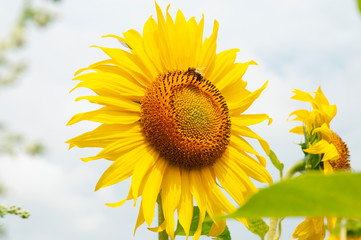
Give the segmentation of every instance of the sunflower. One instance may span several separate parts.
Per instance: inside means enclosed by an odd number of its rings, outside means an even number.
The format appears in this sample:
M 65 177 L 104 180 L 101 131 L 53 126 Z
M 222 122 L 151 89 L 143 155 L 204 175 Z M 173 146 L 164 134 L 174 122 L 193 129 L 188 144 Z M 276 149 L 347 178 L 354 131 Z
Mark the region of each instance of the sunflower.
M 293 92 L 295 95 L 290 98 L 292 99 L 311 103 L 313 109 L 311 111 L 304 109 L 297 110 L 293 112 L 289 115 L 297 117 L 292 120 L 294 121 L 299 121 L 303 123 L 303 126 L 298 126 L 290 130 L 291 132 L 303 135 L 305 129 L 307 134 L 310 134 L 314 128 L 321 127 L 324 122 L 328 126 L 337 113 L 337 109 L 336 105 L 330 105 L 328 100 L 323 93 L 320 86 L 317 91 L 313 93 L 316 94 L 313 96 L 309 93 L 296 89 Z
M 336 105 L 330 105 L 329 102 L 319 87 L 314 97 L 309 93 L 304 92 L 300 90 L 294 90 L 295 95 L 291 99 L 307 102 L 311 103 L 313 108 L 311 111 L 305 109 L 297 110 L 291 113 L 290 116 L 296 116 L 292 121 L 299 121 L 303 123 L 303 126 L 298 126 L 290 130 L 290 132 L 304 135 L 305 139 L 305 143 L 301 144 L 304 152 L 308 155 L 308 159 L 315 159 L 317 160 L 306 164 L 306 167 L 317 169 L 321 168 L 325 174 L 329 174 L 339 170 L 349 170 L 350 168 L 349 151 L 346 144 L 343 141 L 337 134 L 330 129 L 330 122 L 335 117 L 337 110 Z M 303 239 L 324 239 L 325 235 L 324 218 L 319 218 L 307 217 L 296 229 L 293 235 L 294 238 Z M 331 234 L 337 218 L 333 217 L 327 217 L 328 229 Z
M 272 178 L 265 168 L 266 161 L 244 138 L 256 138 L 267 155 L 270 150 L 268 143 L 251 130 L 248 126 L 267 120 L 271 124 L 271 119 L 265 114 L 243 114 L 260 95 L 266 86 L 267 82 L 258 90 L 251 92 L 245 89 L 247 84 L 242 78 L 249 65 L 255 65 L 254 61 L 243 63 L 234 63 L 238 49 L 231 49 L 216 54 L 216 46 L 218 23 L 214 22 L 212 35 L 203 41 L 204 18 L 197 22 L 194 17 L 187 20 L 179 9 L 174 22 L 167 9 L 165 17 L 156 3 L 157 21 L 150 17 L 143 27 L 143 35 L 133 29 L 123 33 L 124 38 L 112 35 L 105 36 L 117 38 L 127 49 L 98 47 L 111 58 L 91 65 L 87 68 L 77 71 L 75 79 L 81 81 L 75 88 L 83 87 L 91 89 L 96 95 L 79 97 L 75 100 L 84 100 L 104 106 L 97 110 L 77 114 L 69 121 L 68 125 L 84 120 L 102 123 L 95 129 L 69 140 L 70 147 L 96 147 L 103 148 L 96 156 L 83 158 L 83 161 L 106 159 L 112 162 L 97 183 L 95 190 L 115 184 L 131 177 L 131 183 L 128 196 L 118 203 L 106 204 L 112 207 L 120 206 L 127 200 L 141 198 L 140 208 L 135 230 L 145 222 L 150 226 L 154 218 L 154 210 L 158 195 L 161 191 L 161 201 L 165 220 L 157 230 L 165 230 L 173 240 L 175 224 L 174 214 L 177 210 L 178 219 L 188 237 L 193 214 L 193 199 L 199 207 L 199 225 L 193 239 L 198 239 L 206 213 L 211 217 L 234 211 L 236 207 L 226 198 L 219 185 L 240 205 L 257 190 L 250 178 L 265 183 L 272 183 Z M 225 220 L 216 220 L 211 229 L 209 235 L 216 236 L 222 233 L 225 228 Z M 247 220 L 240 220 L 247 224 Z

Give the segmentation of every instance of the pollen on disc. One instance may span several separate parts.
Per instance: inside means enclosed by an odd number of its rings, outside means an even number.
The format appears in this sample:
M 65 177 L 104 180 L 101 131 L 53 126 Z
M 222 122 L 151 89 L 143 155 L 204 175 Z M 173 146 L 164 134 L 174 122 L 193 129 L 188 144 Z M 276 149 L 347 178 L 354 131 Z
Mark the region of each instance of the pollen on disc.
M 198 169 L 203 167 L 212 165 L 223 153 L 229 142 L 231 123 L 226 103 L 220 92 L 212 83 L 196 72 L 187 70 L 189 71 L 177 71 L 159 75 L 155 82 L 147 91 L 141 102 L 141 120 L 144 132 L 148 140 L 170 164 L 187 169 Z

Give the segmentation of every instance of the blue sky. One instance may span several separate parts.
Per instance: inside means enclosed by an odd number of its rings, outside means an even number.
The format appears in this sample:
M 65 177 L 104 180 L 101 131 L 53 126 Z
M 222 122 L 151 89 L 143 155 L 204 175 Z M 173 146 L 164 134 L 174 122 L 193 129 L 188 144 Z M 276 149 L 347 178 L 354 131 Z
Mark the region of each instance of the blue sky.
M 109 163 L 101 160 L 88 163 L 81 162 L 79 158 L 92 155 L 96 150 L 73 149 L 69 152 L 65 143 L 67 139 L 94 128 L 96 124 L 84 122 L 68 127 L 64 126 L 73 114 L 97 108 L 86 102 L 73 102 L 76 97 L 90 92 L 84 89 L 68 94 L 75 85 L 71 80 L 75 71 L 97 61 L 105 59 L 105 55 L 90 45 L 119 46 L 115 40 L 100 38 L 107 34 L 119 35 L 129 29 L 141 31 L 144 23 L 150 15 L 155 16 L 154 1 L 79 0 L 75 1 L 63 1 L 58 7 L 59 19 L 45 30 L 32 29 L 28 33 L 28 42 L 22 57 L 29 62 L 29 69 L 15 86 L 0 91 L 1 120 L 6 122 L 12 130 L 23 133 L 29 139 L 41 140 L 47 147 L 46 155 L 36 158 L 20 155 L 13 157 L 0 157 L 0 181 L 8 187 L 8 193 L 0 202 L 20 205 L 31 212 L 31 219 L 25 220 L 10 216 L 3 221 L 8 231 L 7 239 L 49 240 L 75 239 L 79 240 L 116 239 L 131 239 L 138 211 L 130 202 L 119 208 L 114 209 L 104 206 L 105 202 L 114 202 L 124 198 L 128 191 L 129 181 L 94 193 L 95 184 Z M 297 144 L 303 139 L 288 132 L 295 124 L 285 121 L 291 110 L 310 107 L 289 99 L 293 88 L 314 92 L 320 84 L 330 103 L 338 105 L 338 112 L 331 124 L 332 129 L 346 141 L 350 149 L 353 169 L 361 171 L 361 130 L 359 126 L 361 94 L 361 17 L 357 10 L 356 1 L 324 0 L 317 1 L 305 0 L 208 1 L 204 0 L 194 1 L 184 0 L 180 1 L 158 1 L 163 10 L 171 2 L 170 12 L 174 15 L 179 8 L 187 18 L 195 16 L 198 21 L 205 14 L 206 37 L 210 34 L 214 18 L 219 21 L 218 51 L 234 48 L 240 48 L 237 61 L 241 62 L 255 60 L 260 65 L 250 67 L 244 78 L 250 90 L 256 90 L 268 79 L 268 87 L 248 113 L 267 113 L 275 120 L 269 127 L 265 122 L 251 128 L 267 140 L 288 169 L 293 163 L 303 156 Z M 15 18 L 21 1 L 2 1 L 0 12 L 0 39 L 6 34 Z M 259 239 L 256 235 L 250 234 L 239 222 L 231 221 L 230 226 L 233 239 Z M 282 239 L 289 239 L 299 219 L 286 220 Z M 150 232 L 143 225 L 133 239 L 156 239 L 156 235 Z M 267 168 L 277 180 L 277 172 L 269 163 Z

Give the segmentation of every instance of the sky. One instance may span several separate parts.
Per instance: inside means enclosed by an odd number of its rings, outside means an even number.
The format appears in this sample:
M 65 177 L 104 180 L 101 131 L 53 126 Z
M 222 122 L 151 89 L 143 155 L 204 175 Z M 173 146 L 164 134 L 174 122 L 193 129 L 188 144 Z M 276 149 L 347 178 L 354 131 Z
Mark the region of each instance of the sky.
M 101 160 L 85 163 L 79 158 L 94 155 L 98 149 L 73 149 L 69 151 L 65 141 L 86 131 L 92 130 L 97 124 L 86 122 L 66 127 L 67 122 L 74 114 L 97 108 L 85 101 L 75 102 L 75 98 L 90 92 L 82 89 L 69 93 L 76 83 L 71 80 L 76 71 L 98 61 L 106 59 L 105 54 L 89 46 L 96 45 L 111 47 L 120 45 L 114 40 L 100 37 L 107 34 L 120 35 L 131 28 L 141 32 L 144 23 L 151 15 L 156 16 L 154 1 L 88 0 L 64 1 L 55 7 L 59 18 L 46 29 L 31 28 L 27 33 L 28 42 L 22 55 L 29 64 L 29 69 L 14 86 L 0 89 L 0 120 L 8 125 L 11 130 L 22 133 L 28 140 L 40 140 L 47 147 L 44 155 L 35 157 L 19 154 L 12 156 L 0 155 L 0 182 L 7 187 L 7 195 L 0 198 L 0 203 L 20 205 L 32 214 L 28 221 L 10 215 L 1 221 L 7 231 L 6 239 L 49 240 L 75 239 L 80 240 L 114 239 L 157 239 L 156 234 L 148 231 L 145 226 L 141 226 L 133 238 L 133 231 L 138 211 L 130 201 L 119 208 L 109 208 L 103 203 L 120 201 L 128 194 L 129 180 L 94 193 L 94 186 L 104 170 L 109 166 L 109 162 Z M 326 0 L 290 0 L 222 1 L 210 0 L 188 1 L 170 1 L 158 0 L 163 11 L 170 2 L 170 11 L 173 17 L 179 8 L 188 19 L 194 15 L 198 21 L 204 13 L 205 19 L 205 36 L 209 36 L 215 18 L 220 24 L 217 45 L 217 52 L 232 48 L 239 48 L 238 62 L 254 60 L 260 65 L 250 67 L 243 79 L 248 82 L 248 90 L 256 90 L 269 80 L 268 87 L 247 113 L 267 113 L 274 120 L 270 126 L 264 123 L 254 126 L 253 130 L 267 140 L 287 169 L 303 156 L 297 144 L 303 141 L 301 137 L 287 132 L 296 124 L 285 120 L 293 110 L 310 107 L 306 104 L 290 100 L 293 88 L 314 92 L 320 86 L 331 104 L 336 104 L 338 112 L 331 124 L 332 129 L 349 145 L 352 166 L 355 171 L 361 171 L 361 143 L 360 139 L 361 130 L 359 126 L 361 94 L 361 16 L 357 11 L 356 1 Z M 0 0 L 0 26 L 0 40 L 10 30 L 19 10 L 20 0 L 12 1 Z M 233 239 L 259 239 L 256 235 L 249 233 L 241 223 L 228 221 Z M 281 239 L 288 239 L 301 219 L 286 218 Z M 267 168 L 276 181 L 278 173 L 269 162 Z

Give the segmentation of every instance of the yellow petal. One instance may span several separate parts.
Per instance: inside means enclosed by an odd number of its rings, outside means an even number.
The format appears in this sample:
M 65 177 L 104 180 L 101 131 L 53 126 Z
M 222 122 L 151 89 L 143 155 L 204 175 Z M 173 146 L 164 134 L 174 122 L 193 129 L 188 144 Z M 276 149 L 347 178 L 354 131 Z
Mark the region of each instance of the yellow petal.
M 321 133 L 322 137 L 326 139 L 328 141 L 330 141 L 332 137 L 332 136 L 334 133 L 333 131 L 329 129 L 328 125 L 325 122 L 321 127 L 317 128 L 316 127 L 313 131 L 313 133 Z
M 290 114 L 289 119 L 291 116 L 295 116 L 297 117 L 291 120 L 293 121 L 300 121 L 306 124 L 310 121 L 309 120 L 310 112 L 309 111 L 304 109 L 301 109 L 299 110 L 294 111 Z
M 138 113 L 140 112 L 140 104 L 130 101 L 129 99 L 123 98 L 120 95 L 118 98 L 99 96 L 81 96 L 76 99 L 76 101 L 78 101 L 84 99 L 88 100 L 89 102 L 111 107 L 116 108 L 118 108 L 122 111 L 126 111 Z
M 337 217 L 327 217 L 327 227 L 330 233 L 332 233 L 333 229 L 336 224 L 337 220 Z
M 235 63 L 228 73 L 224 76 L 222 78 L 216 85 L 221 91 L 227 102 L 231 104 L 240 102 L 239 101 L 241 96 L 243 97 L 248 95 L 250 92 L 244 88 L 247 86 L 247 83 L 241 79 L 248 68 L 249 65 L 255 65 L 257 64 L 253 61 L 249 61 L 251 62 L 241 63 Z
M 125 199 L 115 203 L 106 203 L 105 205 L 109 206 L 110 207 L 119 207 L 123 205 L 126 201 L 132 199 L 133 197 L 131 189 L 130 188 L 128 195 Z
M 303 126 L 299 126 L 292 128 L 290 131 L 290 132 L 302 135 L 304 135 L 305 127 Z
M 271 118 L 266 114 L 243 114 L 238 116 L 232 117 L 232 124 L 235 124 L 239 126 L 248 126 L 260 123 L 266 120 L 268 120 L 268 124 L 269 126 L 272 122 L 272 118 Z
M 175 225 L 174 214 L 175 210 L 178 206 L 181 194 L 181 177 L 179 168 L 172 166 L 168 166 L 167 170 L 165 173 L 162 184 L 162 189 L 161 196 L 163 208 L 164 216 L 165 220 L 167 221 L 166 230 L 167 233 L 172 240 L 174 240 L 174 231 Z
M 290 98 L 296 100 L 300 101 L 313 103 L 314 102 L 314 98 L 310 94 L 300 90 L 296 89 L 295 88 L 293 92 L 295 95 Z
M 162 224 L 160 226 L 151 228 L 149 227 L 148 229 L 153 232 L 161 232 L 165 230 L 167 225 L 167 223 L 165 219 Z
M 334 171 L 332 166 L 329 161 L 325 161 L 324 164 L 324 173 L 325 175 L 332 174 Z
M 207 196 L 208 195 L 204 194 L 205 190 L 202 183 L 202 179 L 199 171 L 197 170 L 192 170 L 189 172 L 190 180 L 190 190 L 192 195 L 193 195 L 196 202 L 199 208 L 199 223 L 196 231 L 193 236 L 193 239 L 198 240 L 201 234 L 202 226 L 202 224 L 204 220 L 206 212 L 207 200 Z
M 117 140 L 118 140 L 131 132 L 139 132 L 139 124 L 123 124 L 125 125 L 117 124 L 113 124 L 109 125 L 107 124 L 103 124 L 98 127 L 92 131 L 83 134 L 71 139 L 65 142 L 69 144 L 69 149 L 75 146 L 80 148 L 89 147 L 99 147 L 103 148 L 107 146 Z
M 74 78 L 73 80 L 78 80 L 82 82 L 73 89 L 80 87 L 87 87 L 91 89 L 99 95 L 105 95 L 103 96 L 112 95 L 110 96 L 126 95 L 143 96 L 145 92 L 145 87 L 141 85 L 138 85 L 132 81 L 132 77 L 123 72 L 118 67 L 106 65 L 94 67 L 94 69 L 99 72 L 92 72 L 80 75 Z
M 155 160 L 159 158 L 159 154 L 153 147 L 149 146 L 147 146 L 145 152 L 144 150 L 144 154 L 138 162 L 136 166 L 132 175 L 132 191 L 134 198 L 134 207 L 136 204 L 136 200 L 139 194 L 141 184 L 145 182 L 145 177 L 153 167 L 155 162 Z
M 143 211 L 143 209 L 142 202 L 139 209 L 139 211 L 135 227 L 134 231 L 134 235 L 135 235 L 137 228 L 142 225 L 145 221 Z
M 304 151 L 308 153 L 315 154 L 324 154 L 322 161 L 334 160 L 339 158 L 339 154 L 336 148 L 333 144 L 331 144 L 325 140 L 320 140 L 320 141 L 308 148 L 303 150 Z
M 152 76 L 153 79 L 155 79 L 159 73 L 159 71 L 151 60 L 148 56 L 144 48 L 143 41 L 143 39 L 140 33 L 135 30 L 131 29 L 126 32 L 123 33 L 124 38 L 119 37 L 114 35 L 108 35 L 103 37 L 113 37 L 120 40 L 121 41 L 125 42 L 129 47 L 130 45 L 130 49 L 137 61 L 142 63 L 142 66 L 146 66 L 146 70 L 149 71 L 148 75 Z
M 239 136 L 235 130 L 233 129 L 237 128 L 234 126 L 232 129 L 230 142 L 230 146 L 231 146 L 237 149 L 242 152 L 247 152 L 252 154 L 255 155 L 262 165 L 264 166 L 266 165 L 266 161 L 264 157 L 258 154 L 254 149 L 243 137 Z M 262 138 L 261 143 L 262 141 L 261 146 L 266 148 L 264 149 L 268 151 L 268 154 L 270 150 L 269 149 L 268 143 L 264 143 L 263 141 L 264 141 Z
M 115 141 L 108 145 L 101 151 L 96 155 L 92 157 L 82 158 L 81 159 L 86 162 L 103 158 L 106 159 L 113 161 L 117 159 L 123 154 L 128 152 L 128 151 L 138 147 L 142 145 L 144 145 L 144 137 L 141 132 L 137 132 L 139 133 L 131 133 L 125 134 L 121 137 Z
M 147 222 L 148 226 L 150 226 L 153 220 L 154 216 L 154 210 L 158 194 L 159 194 L 160 189 L 164 174 L 167 168 L 168 164 L 166 161 L 161 158 L 159 158 L 155 163 L 152 169 L 149 174 L 147 182 L 145 184 L 142 197 L 142 201 L 144 217 L 146 222 Z
M 115 184 L 124 180 L 130 177 L 131 176 L 137 161 L 138 161 L 142 154 L 144 153 L 145 149 L 144 145 L 142 145 L 124 154 L 111 164 L 111 165 L 103 174 L 99 180 L 96 186 L 95 191 L 99 190 L 101 188 L 109 186 Z
M 217 54 L 216 56 L 214 69 L 210 75 L 207 77 L 216 85 L 221 81 L 234 66 L 233 66 L 236 59 L 237 53 L 238 51 L 239 53 L 239 49 L 228 49 L 230 50 L 223 51 Z
M 103 107 L 103 108 L 93 111 L 82 113 L 77 114 L 73 116 L 67 124 L 67 125 L 71 125 L 79 122 L 85 120 L 96 122 L 98 122 L 108 124 L 131 124 L 135 122 L 140 120 L 140 112 L 122 112 L 118 110 L 120 109 L 116 109 L 109 107 Z
M 253 178 L 258 181 L 271 184 L 273 182 L 272 178 L 264 166 L 263 166 L 245 153 L 243 152 L 238 151 L 234 148 L 230 146 L 229 149 L 229 154 L 230 158 L 234 160 L 243 170 L 247 175 Z
M 214 164 L 214 170 L 218 180 L 221 185 L 231 197 L 235 200 L 237 204 L 241 206 L 243 204 L 245 199 L 245 194 L 247 197 L 249 190 L 249 186 L 253 186 L 254 192 L 256 191 L 254 186 L 247 175 L 245 174 L 241 168 L 232 161 L 227 161 L 228 159 L 221 158 Z
M 153 78 L 146 66 L 141 62 L 132 54 L 128 52 L 118 48 L 108 48 L 102 47 L 94 46 L 92 47 L 96 47 L 100 49 L 115 61 L 116 64 L 121 68 L 125 70 L 130 74 L 136 79 L 138 80 L 139 84 L 141 84 L 144 86 L 148 86 Z
M 232 130 L 235 134 L 240 135 L 246 137 L 253 138 L 258 140 L 261 146 L 267 155 L 269 155 L 270 151 L 270 147 L 268 143 L 262 138 L 255 133 L 247 127 L 243 126 L 240 126 L 236 124 L 233 124 L 232 126 Z M 266 164 L 266 162 L 261 163 L 265 166 Z
M 214 22 L 212 35 L 208 38 L 206 38 L 201 48 L 201 50 L 198 59 L 196 59 L 196 66 L 201 67 L 205 67 L 207 68 L 203 71 L 206 77 L 210 74 L 213 69 L 215 63 L 216 51 L 216 43 L 218 32 L 219 25 L 217 21 L 215 20 Z
M 323 218 L 319 218 L 307 217 L 302 223 L 298 225 L 293 234 L 292 237 L 300 240 L 304 240 L 308 239 L 313 240 L 320 240 L 324 239 L 325 235 L 324 219 Z
M 191 194 L 190 189 L 189 176 L 188 171 L 184 170 L 182 171 L 181 172 L 181 185 L 182 189 L 178 210 L 178 215 L 179 221 L 183 228 L 185 232 L 187 238 L 188 238 L 191 224 L 193 215 L 193 198 Z
M 233 118 L 233 116 L 237 116 L 242 113 L 250 107 L 255 100 L 259 97 L 262 92 L 266 87 L 268 83 L 268 80 L 261 88 L 251 93 L 245 97 L 239 100 L 239 102 L 230 104 L 229 105 L 230 114 Z

